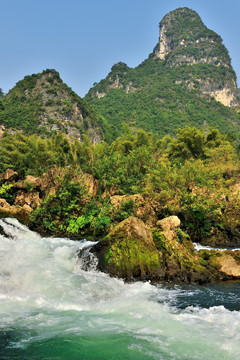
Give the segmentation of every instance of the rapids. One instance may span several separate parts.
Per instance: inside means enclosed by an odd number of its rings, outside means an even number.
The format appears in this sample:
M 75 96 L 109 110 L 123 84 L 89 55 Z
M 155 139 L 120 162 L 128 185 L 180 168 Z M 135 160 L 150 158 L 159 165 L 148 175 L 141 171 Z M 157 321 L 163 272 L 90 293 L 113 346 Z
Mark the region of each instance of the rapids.
M 44 238 L 30 230 L 15 219 L 0 219 L 0 359 L 20 359 L 63 360 L 88 359 L 94 360 L 119 359 L 143 359 L 182 360 L 205 359 L 218 360 L 225 359 L 240 360 L 240 321 L 239 282 L 233 282 L 203 286 L 190 285 L 178 286 L 169 284 L 165 285 L 153 286 L 147 282 L 138 282 L 126 285 L 122 280 L 112 278 L 96 270 L 96 259 L 88 253 L 92 243 L 85 240 L 77 241 L 60 238 Z

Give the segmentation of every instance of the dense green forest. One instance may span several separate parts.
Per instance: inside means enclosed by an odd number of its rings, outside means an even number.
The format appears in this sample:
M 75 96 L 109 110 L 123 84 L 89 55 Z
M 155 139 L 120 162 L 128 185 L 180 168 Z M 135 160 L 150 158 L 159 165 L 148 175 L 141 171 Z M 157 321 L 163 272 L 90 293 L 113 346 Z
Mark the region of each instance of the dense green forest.
M 88 128 L 92 127 L 103 128 L 103 118 L 97 114 L 92 107 L 67 86 L 61 79 L 58 72 L 52 69 L 48 69 L 40 73 L 26 76 L 20 81 L 2 98 L 0 92 L 0 123 L 6 127 L 6 129 L 21 130 L 29 134 L 33 133 L 40 134 L 47 136 L 51 135 L 54 129 L 62 130 L 67 134 L 72 127 L 81 134 L 87 132 Z
M 53 172 L 54 184 L 54 192 L 45 189 L 41 194 L 42 204 L 31 212 L 32 226 L 42 231 L 70 235 L 90 234 L 101 236 L 105 234 L 111 226 L 134 214 L 146 221 L 153 210 L 158 219 L 174 214 L 179 216 L 183 224 L 183 230 L 190 234 L 192 239 L 204 239 L 217 234 L 228 226 L 228 215 L 230 210 L 235 212 L 239 205 L 238 197 L 229 205 L 228 194 L 238 179 L 239 157 L 237 138 L 228 139 L 215 128 L 200 129 L 187 127 L 180 130 L 174 139 L 168 135 L 162 138 L 156 135 L 141 130 L 134 132 L 125 123 L 124 134 L 110 144 L 103 142 L 94 146 L 85 135 L 83 143 L 76 140 L 72 141 L 63 133 L 54 134 L 49 138 L 41 138 L 35 135 L 28 136 L 18 133 L 4 137 L 0 143 L 0 172 L 4 172 L 7 168 L 12 168 L 19 173 L 21 180 L 27 175 L 44 177 L 43 173 Z M 18 188 L 4 183 L 0 189 L 1 197 L 13 204 Z M 96 186 L 96 192 L 91 192 L 82 178 L 83 174 L 88 174 Z M 121 202 L 118 207 L 114 206 L 113 198 Z M 143 208 L 139 214 L 139 206 Z
M 170 134 L 176 134 L 177 130 L 186 126 L 191 126 L 202 127 L 206 125 L 214 127 L 218 126 L 221 131 L 239 131 L 240 127 L 239 115 L 233 110 L 226 107 L 212 98 L 204 96 L 199 90 L 195 89 L 189 90 L 186 86 L 185 81 L 189 79 L 208 77 L 220 81 L 222 71 L 223 77 L 232 70 L 228 70 L 223 66 L 219 66 L 218 72 L 215 71 L 216 66 L 208 64 L 199 64 L 192 66 L 190 70 L 185 66 L 180 66 L 174 69 L 166 67 L 162 61 L 158 59 L 150 58 L 134 69 L 130 69 L 123 63 L 116 64 L 107 78 L 91 89 L 85 99 L 91 103 L 98 112 L 104 116 L 108 123 L 106 135 L 106 140 L 113 140 L 122 133 L 123 129 L 120 125 L 122 122 L 126 122 L 133 128 L 142 129 L 163 135 Z M 115 88 L 109 89 L 109 78 L 114 82 L 117 78 L 121 85 Z M 100 94 L 107 94 L 99 98 L 94 95 L 96 91 Z M 129 86 L 129 91 L 125 90 Z
M 197 13 L 189 8 L 179 8 L 167 14 L 160 23 L 160 34 L 158 43 L 148 58 L 135 68 L 129 68 L 123 61 L 114 65 L 106 78 L 93 86 L 85 97 L 106 120 L 108 125 L 105 132 L 105 140 L 110 142 L 122 133 L 124 129 L 119 125 L 125 121 L 134 129 L 142 129 L 163 135 L 175 135 L 178 129 L 187 126 L 200 128 L 205 126 L 218 127 L 222 132 L 239 131 L 240 127 L 239 117 L 235 109 L 240 105 L 236 82 L 236 75 L 232 67 L 228 52 L 219 35 L 206 27 Z

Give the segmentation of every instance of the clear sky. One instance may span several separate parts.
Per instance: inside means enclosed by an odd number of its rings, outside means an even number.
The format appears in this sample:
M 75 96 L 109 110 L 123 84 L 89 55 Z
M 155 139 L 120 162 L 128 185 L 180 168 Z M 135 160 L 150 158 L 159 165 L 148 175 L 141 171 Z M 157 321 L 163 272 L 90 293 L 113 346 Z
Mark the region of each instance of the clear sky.
M 122 61 L 131 67 L 135 67 L 148 57 L 157 43 L 159 35 L 158 25 L 164 15 L 170 11 L 180 7 L 188 7 L 198 12 L 204 23 L 222 37 L 225 45 L 229 51 L 233 66 L 240 84 L 240 0 L 114 0 L 0 0 L 0 13 L 1 35 L 0 47 L 1 51 L 0 62 L 0 87 L 5 93 L 26 75 L 40 72 L 45 69 L 49 68 L 58 70 L 62 78 L 71 88 L 81 96 L 85 95 L 94 82 L 98 82 L 107 75 L 113 64 Z

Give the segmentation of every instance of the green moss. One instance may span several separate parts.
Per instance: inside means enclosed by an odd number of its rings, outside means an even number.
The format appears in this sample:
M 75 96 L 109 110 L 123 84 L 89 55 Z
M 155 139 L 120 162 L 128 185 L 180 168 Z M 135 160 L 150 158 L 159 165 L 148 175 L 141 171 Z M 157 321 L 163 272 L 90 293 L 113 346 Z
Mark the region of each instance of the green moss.
M 114 244 L 109 249 L 105 257 L 108 264 L 110 264 L 116 267 L 117 271 L 123 273 L 123 274 L 131 272 L 134 273 L 138 267 L 141 273 L 149 273 L 157 269 L 161 266 L 160 258 L 156 249 L 150 249 L 145 245 L 133 239 L 129 239 L 125 240 L 121 239 L 119 240 L 115 240 Z
M 162 251 L 166 250 L 165 239 L 166 238 L 162 235 L 161 235 L 159 231 L 154 230 L 153 233 L 152 231 L 154 241 L 157 248 Z

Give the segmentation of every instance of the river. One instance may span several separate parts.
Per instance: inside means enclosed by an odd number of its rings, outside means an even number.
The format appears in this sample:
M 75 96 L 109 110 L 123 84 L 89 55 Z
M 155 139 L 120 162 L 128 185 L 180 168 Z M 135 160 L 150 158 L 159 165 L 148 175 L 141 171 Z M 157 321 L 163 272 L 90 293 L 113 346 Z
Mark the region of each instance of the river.
M 0 219 L 0 238 L 0 359 L 37 360 L 83 360 L 134 359 L 191 360 L 196 359 L 209 360 L 240 360 L 240 282 L 232 282 L 213 284 L 205 286 L 189 285 L 180 286 L 169 284 L 154 286 L 147 282 L 138 282 L 126 285 L 122 280 L 112 278 L 96 270 L 96 259 L 91 255 L 91 267 L 85 265 L 90 256 L 88 250 L 90 243 L 86 241 L 76 241 L 60 238 L 45 238 L 31 231 L 14 219 Z M 78 253 L 82 249 L 83 257 L 79 258 Z

